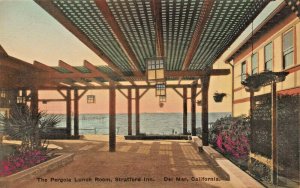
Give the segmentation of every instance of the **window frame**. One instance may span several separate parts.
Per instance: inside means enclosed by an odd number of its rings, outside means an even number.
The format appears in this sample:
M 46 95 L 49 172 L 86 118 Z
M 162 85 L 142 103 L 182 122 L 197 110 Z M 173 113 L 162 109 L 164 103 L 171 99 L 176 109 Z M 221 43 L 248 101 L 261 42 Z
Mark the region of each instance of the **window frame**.
M 241 82 L 245 80 L 247 77 L 247 63 L 248 62 L 244 61 L 242 62 L 241 63 Z M 243 70 L 243 64 L 245 67 L 245 72 L 243 72 L 244 68 Z
M 256 52 L 252 54 L 251 57 L 251 75 L 258 74 L 259 72 L 259 56 L 258 52 Z M 253 64 L 253 58 L 256 54 L 256 66 L 254 69 Z M 255 69 L 256 69 L 256 73 L 253 73 Z
M 282 34 L 282 69 L 284 70 L 292 67 L 295 63 L 295 43 L 294 28 L 292 28 L 288 30 Z M 292 46 L 288 48 L 285 51 L 284 46 L 284 36 L 285 36 L 289 33 L 291 33 L 292 37 L 292 42 L 293 42 Z M 290 65 L 286 66 L 285 61 L 285 56 L 289 54 L 291 54 L 292 52 L 292 61 Z
M 271 41 L 264 46 L 264 71 L 273 71 L 273 65 L 274 67 L 273 63 L 273 59 L 274 51 L 273 47 L 274 47 L 273 41 Z M 270 48 L 272 51 L 271 59 L 267 60 L 266 57 L 266 47 L 268 46 L 271 45 L 271 48 Z M 267 69 L 267 65 L 270 61 L 271 63 L 271 70 Z

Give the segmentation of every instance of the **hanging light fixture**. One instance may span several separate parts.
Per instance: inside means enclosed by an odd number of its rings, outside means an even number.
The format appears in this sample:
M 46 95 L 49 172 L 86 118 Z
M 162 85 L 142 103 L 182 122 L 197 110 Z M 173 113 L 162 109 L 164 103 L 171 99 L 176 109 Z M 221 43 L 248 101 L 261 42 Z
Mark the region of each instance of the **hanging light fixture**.
M 17 104 L 26 104 L 26 97 L 22 96 L 17 96 Z
M 166 96 L 166 83 L 164 82 L 157 82 L 156 85 L 156 96 Z
M 147 80 L 150 82 L 164 81 L 165 80 L 164 67 L 164 58 L 162 57 L 154 57 L 156 58 L 152 58 L 146 59 L 147 71 Z
M 0 92 L 0 97 L 2 98 L 6 98 L 6 91 L 2 90 Z
M 159 101 L 160 103 L 165 102 L 166 102 L 166 96 L 159 96 Z

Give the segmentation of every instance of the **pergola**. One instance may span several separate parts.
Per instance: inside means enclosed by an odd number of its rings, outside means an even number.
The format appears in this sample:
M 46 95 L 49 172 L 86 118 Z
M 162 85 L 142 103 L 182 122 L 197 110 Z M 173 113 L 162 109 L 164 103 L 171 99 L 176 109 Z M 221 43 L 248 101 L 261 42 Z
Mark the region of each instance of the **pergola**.
M 73 66 L 60 60 L 57 67 L 50 67 L 40 62 L 36 61 L 32 64 L 27 63 L 8 55 L 1 46 L 0 51 L 0 62 L 1 70 L 0 87 L 10 89 L 31 89 L 31 106 L 38 106 L 38 90 L 57 90 L 63 95 L 67 108 L 67 132 L 71 136 L 71 90 L 74 90 L 74 133 L 77 137 L 79 133 L 78 108 L 78 101 L 88 89 L 109 89 L 109 113 L 110 151 L 115 151 L 115 122 L 116 90 L 120 91 L 128 100 L 128 134 L 132 135 L 132 90 L 135 90 L 136 134 L 140 134 L 139 107 L 139 99 L 150 89 L 156 87 L 154 83 L 148 82 L 146 59 L 150 58 L 163 57 L 166 63 L 164 68 L 166 87 L 174 89 L 183 99 L 183 134 L 187 134 L 187 99 L 191 99 L 192 126 L 192 135 L 196 135 L 196 96 L 201 93 L 202 99 L 202 133 L 203 145 L 208 145 L 208 92 L 210 76 L 219 76 L 231 74 L 229 69 L 213 69 L 212 65 L 271 0 L 246 0 L 242 1 L 230 0 L 176 0 L 172 1 L 166 0 L 34 0 L 38 5 L 46 11 L 95 53 L 106 62 L 107 66 L 97 66 L 87 61 L 83 61 L 83 66 Z M 181 80 L 190 80 L 190 84 L 183 84 Z M 191 97 L 187 96 L 187 89 L 191 89 Z M 177 81 L 177 84 L 171 84 L 167 81 Z M 141 89 L 145 89 L 144 93 L 140 93 Z M 200 78 L 202 84 L 197 84 Z M 84 90 L 80 95 L 78 90 Z M 182 93 L 177 89 L 182 88 Z M 127 95 L 123 90 L 128 90 Z M 197 92 L 198 87 L 202 89 Z

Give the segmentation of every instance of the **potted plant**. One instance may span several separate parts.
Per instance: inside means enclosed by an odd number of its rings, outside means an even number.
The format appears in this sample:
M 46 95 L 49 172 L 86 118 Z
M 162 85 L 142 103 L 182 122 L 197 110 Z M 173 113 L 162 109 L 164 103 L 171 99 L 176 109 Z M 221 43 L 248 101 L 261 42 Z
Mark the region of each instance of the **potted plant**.
M 10 136 L 13 139 L 21 140 L 21 147 L 18 149 L 22 152 L 26 151 L 31 150 L 41 149 L 43 147 L 41 143 L 41 134 L 54 127 L 60 122 L 60 117 L 56 115 L 50 115 L 45 112 L 42 112 L 34 109 L 30 109 L 26 104 L 21 106 L 17 105 L 11 108 L 9 116 L 0 116 L 0 124 L 4 125 L 4 132 Z
M 216 92 L 213 97 L 216 103 L 217 102 L 222 102 L 224 96 L 226 96 L 226 93 L 220 93 Z

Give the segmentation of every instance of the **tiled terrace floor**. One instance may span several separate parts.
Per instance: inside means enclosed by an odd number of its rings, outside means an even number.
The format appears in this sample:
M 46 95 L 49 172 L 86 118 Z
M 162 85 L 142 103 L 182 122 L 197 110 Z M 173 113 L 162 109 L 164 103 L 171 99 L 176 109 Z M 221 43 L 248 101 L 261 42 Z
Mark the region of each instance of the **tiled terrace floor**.
M 22 185 L 22 187 L 33 188 L 42 188 L 55 187 L 59 188 L 78 187 L 82 188 L 97 187 L 176 187 L 184 188 L 185 187 L 235 187 L 237 185 L 230 181 L 222 181 L 215 172 L 213 166 L 206 157 L 205 154 L 199 154 L 189 141 L 125 141 L 122 137 L 118 137 L 117 142 L 117 151 L 112 153 L 108 151 L 108 140 L 107 136 L 91 136 L 86 140 L 67 140 L 51 141 L 55 144 L 64 148 L 61 152 L 68 152 L 75 153 L 74 161 L 66 166 L 51 172 L 40 178 L 47 179 L 47 182 L 40 182 L 36 179 Z M 141 182 L 117 182 L 115 178 L 128 178 L 126 177 L 141 178 Z M 51 178 L 71 178 L 72 182 L 65 182 L 63 183 L 51 181 Z M 91 178 L 92 182 L 75 182 L 75 178 Z M 96 178 L 112 180 L 110 181 L 95 181 Z M 191 181 L 197 178 L 202 181 Z M 203 177 L 206 181 L 201 179 Z M 20 185 L 15 186 L 20 187 Z

